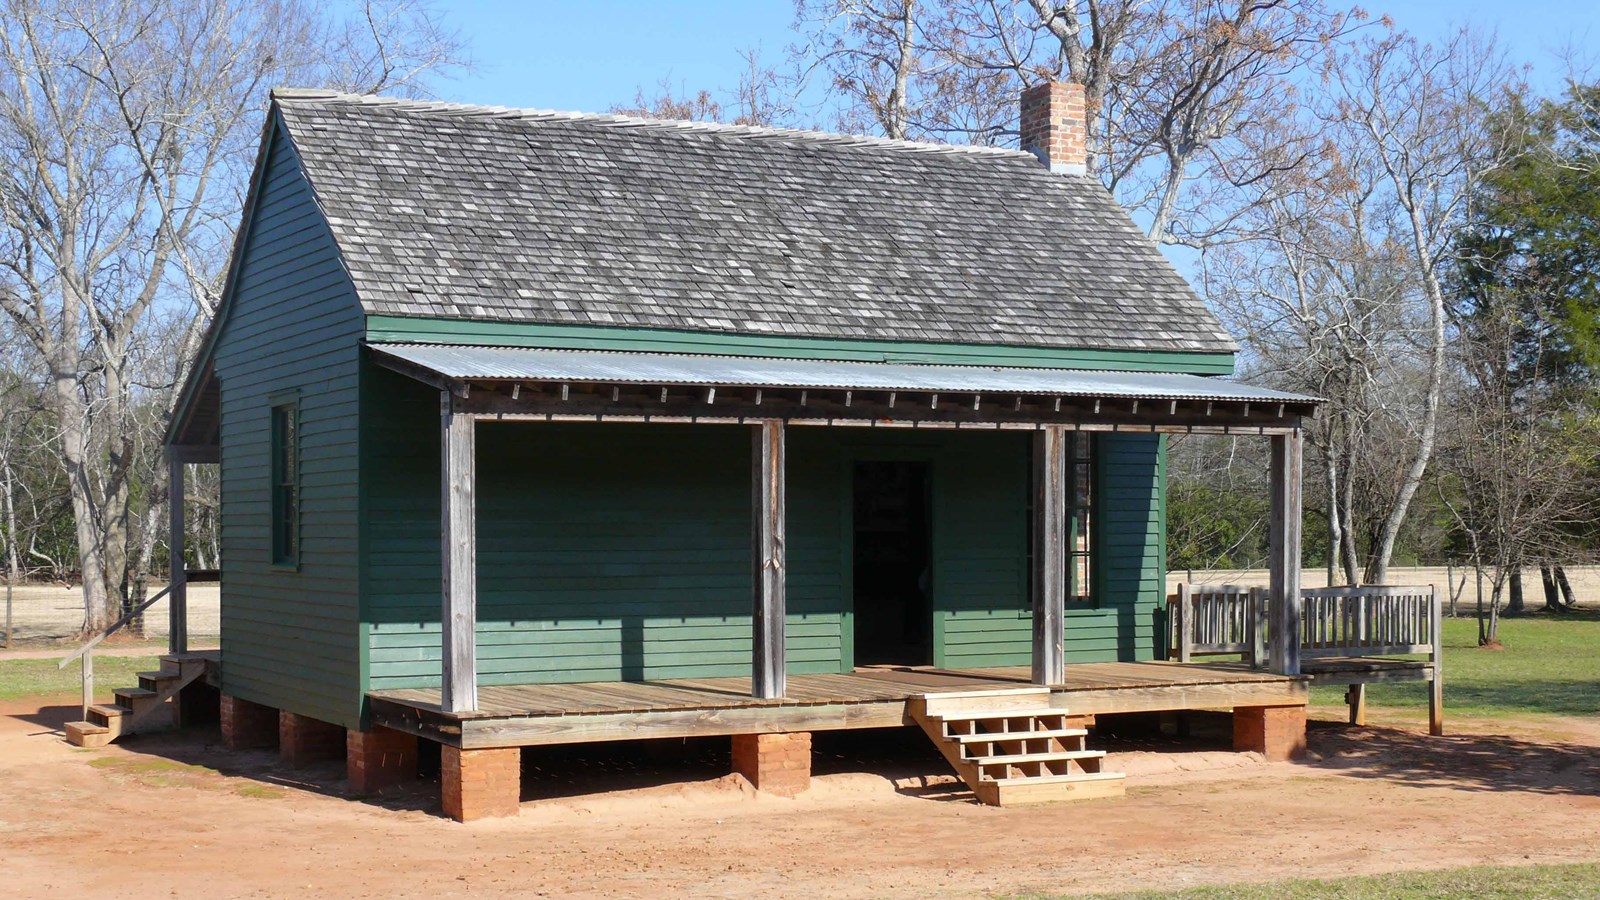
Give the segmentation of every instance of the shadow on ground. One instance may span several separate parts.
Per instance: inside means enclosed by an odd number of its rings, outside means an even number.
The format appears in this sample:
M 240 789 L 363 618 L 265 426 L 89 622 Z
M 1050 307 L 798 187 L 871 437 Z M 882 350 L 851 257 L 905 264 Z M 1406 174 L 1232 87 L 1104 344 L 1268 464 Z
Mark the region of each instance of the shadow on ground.
M 1314 723 L 1309 735 L 1308 765 L 1349 775 L 1421 787 L 1446 787 L 1463 790 L 1600 796 L 1600 755 L 1593 746 L 1555 741 L 1525 741 L 1513 737 L 1477 734 L 1436 736 L 1398 729 Z
M 1312 722 L 1306 767 L 1395 784 L 1483 791 L 1600 796 L 1600 755 L 1593 746 L 1560 742 L 1537 742 L 1492 735 L 1431 736 L 1405 730 Z M 275 750 L 228 751 L 215 726 L 197 726 L 182 731 L 129 736 L 89 764 L 137 777 L 140 772 L 182 773 L 178 781 L 202 789 L 224 788 L 262 797 L 277 796 L 270 788 L 293 789 L 372 804 L 388 810 L 439 813 L 438 746 L 423 741 L 422 779 L 376 796 L 353 796 L 347 791 L 344 761 L 332 759 L 297 769 L 282 765 Z M 531 748 L 523 752 L 523 801 L 564 798 L 723 780 L 732 771 L 728 738 L 635 741 Z M 815 733 L 813 772 L 819 776 L 860 773 L 884 778 L 902 795 L 940 801 L 976 802 L 919 729 L 907 728 Z M 1231 749 L 1231 718 L 1226 714 L 1194 713 L 1186 716 L 1102 717 L 1090 745 L 1113 752 L 1196 753 Z M 58 705 L 15 716 L 47 733 L 59 733 L 63 723 L 79 717 L 77 705 Z M 218 778 L 251 781 L 255 786 L 220 782 Z

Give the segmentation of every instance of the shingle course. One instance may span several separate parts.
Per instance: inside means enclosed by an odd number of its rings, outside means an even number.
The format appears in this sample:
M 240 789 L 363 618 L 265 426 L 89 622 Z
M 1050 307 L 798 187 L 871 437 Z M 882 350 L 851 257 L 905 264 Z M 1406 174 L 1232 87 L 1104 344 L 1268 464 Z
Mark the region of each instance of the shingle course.
M 1030 154 L 989 148 L 961 148 L 813 133 L 378 99 L 296 91 L 274 96 L 367 313 L 823 337 L 1145 350 L 1233 351 L 1235 345 L 1188 285 L 1095 180 L 1049 173 Z

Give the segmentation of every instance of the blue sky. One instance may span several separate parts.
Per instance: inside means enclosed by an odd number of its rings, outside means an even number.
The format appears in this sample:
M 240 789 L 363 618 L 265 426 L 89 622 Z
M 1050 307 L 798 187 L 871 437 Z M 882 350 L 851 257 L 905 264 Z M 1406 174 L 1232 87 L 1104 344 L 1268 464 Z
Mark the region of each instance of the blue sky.
M 442 5 L 450 22 L 469 40 L 479 70 L 438 87 L 443 98 L 473 103 L 596 111 L 629 101 L 640 86 L 651 92 L 663 77 L 689 90 L 730 88 L 737 84 L 742 63 L 737 50 L 758 45 L 773 63 L 779 62 L 792 39 L 793 4 L 787 0 L 678 0 L 594 2 L 587 0 L 458 0 Z M 1552 53 L 1567 45 L 1585 46 L 1600 41 L 1600 3 L 1581 0 L 1519 0 L 1513 3 L 1477 0 L 1398 0 L 1366 8 L 1375 16 L 1387 13 L 1401 26 L 1423 36 L 1433 36 L 1467 20 L 1495 29 L 1516 59 L 1534 64 L 1537 85 L 1555 86 L 1561 73 Z

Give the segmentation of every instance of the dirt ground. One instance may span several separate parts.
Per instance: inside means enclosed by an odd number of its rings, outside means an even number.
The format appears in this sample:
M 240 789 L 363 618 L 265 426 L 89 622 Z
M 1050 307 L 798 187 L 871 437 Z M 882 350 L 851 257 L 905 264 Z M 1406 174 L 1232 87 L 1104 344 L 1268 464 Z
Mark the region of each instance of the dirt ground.
M 437 816 L 437 786 L 423 782 L 376 801 L 344 797 L 342 765 L 284 770 L 271 752 L 227 753 L 214 730 L 140 737 L 99 751 L 70 748 L 56 729 L 77 710 L 63 703 L 0 706 L 0 881 L 7 895 L 227 897 L 337 896 L 768 897 L 966 897 L 1025 891 L 1084 892 L 1463 866 L 1600 860 L 1600 722 L 1544 719 L 1500 732 L 1429 738 L 1413 722 L 1403 729 L 1314 724 L 1311 759 L 1301 764 L 1272 764 L 1227 750 L 1225 720 L 1201 720 L 1183 741 L 1154 734 L 1098 738 L 1130 778 L 1126 799 L 1003 810 L 977 806 L 919 736 L 895 731 L 819 738 L 813 790 L 794 800 L 758 795 L 727 771 L 726 742 L 613 745 L 601 752 L 531 751 L 525 757 L 525 800 L 519 818 L 459 825 Z

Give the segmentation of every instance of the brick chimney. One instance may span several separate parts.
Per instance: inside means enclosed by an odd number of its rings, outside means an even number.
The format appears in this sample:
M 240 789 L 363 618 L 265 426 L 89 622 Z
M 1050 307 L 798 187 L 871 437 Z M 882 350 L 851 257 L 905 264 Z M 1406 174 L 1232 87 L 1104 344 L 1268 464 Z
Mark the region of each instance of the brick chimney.
M 1054 173 L 1079 175 L 1086 174 L 1086 125 L 1084 88 L 1081 84 L 1062 82 L 1046 82 L 1026 89 L 1020 97 L 1020 120 L 1021 148 L 1035 155 Z

